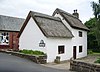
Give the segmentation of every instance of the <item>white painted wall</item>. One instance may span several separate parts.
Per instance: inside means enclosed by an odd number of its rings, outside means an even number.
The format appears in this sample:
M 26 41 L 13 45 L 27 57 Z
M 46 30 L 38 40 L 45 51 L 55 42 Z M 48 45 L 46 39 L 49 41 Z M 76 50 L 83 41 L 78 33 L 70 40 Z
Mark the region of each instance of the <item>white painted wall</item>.
M 19 49 L 26 49 L 31 50 L 29 49 L 35 50 L 39 50 L 44 52 L 47 53 L 47 62 L 53 62 L 56 57 L 56 56 L 60 56 L 61 57 L 61 61 L 65 60 L 69 60 L 72 56 L 73 58 L 73 46 L 77 46 L 77 58 L 83 57 L 87 55 L 87 32 L 82 30 L 79 30 L 71 28 L 69 24 L 64 20 L 61 21 L 67 26 L 74 36 L 73 38 L 53 38 L 55 37 L 49 38 L 45 37 L 35 22 L 32 18 L 31 18 L 28 23 L 21 35 L 19 41 Z M 58 54 L 58 46 L 60 45 L 65 45 L 65 53 L 63 54 Z M 45 40 L 43 41 L 47 44 L 46 45 L 43 49 L 43 47 L 39 47 L 40 40 Z M 79 53 L 79 46 L 82 45 L 83 47 L 83 52 L 81 53 Z M 83 33 L 83 37 L 79 37 L 78 35 L 78 31 L 82 31 Z M 59 15 L 55 15 L 57 17 L 61 17 L 59 18 L 64 19 Z
M 32 18 L 31 18 L 28 23 L 21 35 L 19 41 L 19 49 L 26 49 L 31 50 L 29 49 L 35 50 L 39 50 L 44 52 L 47 53 L 47 58 L 48 56 L 47 61 L 48 62 L 53 62 L 56 57 L 56 56 L 60 56 L 61 57 L 61 61 L 64 60 L 70 59 L 72 56 L 72 47 L 71 42 L 72 44 L 71 39 L 63 38 L 46 38 L 41 31 L 37 25 Z M 63 54 L 58 54 L 58 46 L 60 45 L 65 45 L 65 53 Z M 44 40 L 46 44 L 46 47 L 42 48 L 44 47 L 39 47 L 39 44 L 40 40 Z
M 87 56 L 87 32 L 86 31 L 73 29 L 74 38 L 72 38 L 72 44 L 73 46 L 77 46 L 77 58 L 79 58 Z M 79 51 L 79 46 L 83 45 L 81 46 L 83 46 L 83 50 L 80 54 Z M 79 37 L 79 31 L 81 31 L 83 36 L 81 37 Z
M 56 57 L 56 56 L 60 56 L 61 57 L 61 61 L 65 60 L 69 60 L 72 56 L 72 47 L 71 42 L 72 44 L 71 39 L 63 38 L 48 38 L 47 47 L 48 58 L 48 62 L 53 62 Z M 65 46 L 65 53 L 61 54 L 58 54 L 58 46 L 60 46 L 63 45 Z
M 77 58 L 78 58 L 82 57 L 87 56 L 87 31 L 76 29 L 73 28 L 68 24 L 69 23 L 64 20 L 66 19 L 62 19 L 64 18 L 59 14 L 55 14 L 55 17 L 59 17 L 66 26 L 72 33 L 74 36 L 72 39 L 72 47 L 75 46 L 77 46 Z M 79 46 L 82 45 L 83 47 L 83 52 L 79 53 Z M 83 33 L 83 37 L 79 37 L 79 33 L 78 35 L 79 31 L 81 31 Z M 72 52 L 73 52 L 73 51 L 72 50 Z
M 46 38 L 41 31 L 33 19 L 31 18 L 28 23 L 21 35 L 19 41 L 19 49 L 25 49 L 32 50 L 30 49 L 34 50 L 38 50 L 42 51 L 46 53 L 46 51 L 47 47 L 42 48 L 44 47 L 39 47 L 39 44 L 41 40 L 44 40 L 45 44 L 46 42 Z

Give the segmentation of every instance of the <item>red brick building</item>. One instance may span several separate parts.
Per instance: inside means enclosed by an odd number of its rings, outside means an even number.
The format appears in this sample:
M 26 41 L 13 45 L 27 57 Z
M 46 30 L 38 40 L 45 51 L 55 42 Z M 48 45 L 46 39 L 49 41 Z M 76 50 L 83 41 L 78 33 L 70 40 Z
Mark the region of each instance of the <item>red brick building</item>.
M 18 46 L 19 39 L 17 37 L 17 36 L 19 32 L 21 27 L 22 27 L 24 20 L 25 19 L 12 17 L 0 15 L 0 49 L 5 49 L 10 50 L 8 49 L 13 50 L 18 50 L 18 49 L 19 44 Z

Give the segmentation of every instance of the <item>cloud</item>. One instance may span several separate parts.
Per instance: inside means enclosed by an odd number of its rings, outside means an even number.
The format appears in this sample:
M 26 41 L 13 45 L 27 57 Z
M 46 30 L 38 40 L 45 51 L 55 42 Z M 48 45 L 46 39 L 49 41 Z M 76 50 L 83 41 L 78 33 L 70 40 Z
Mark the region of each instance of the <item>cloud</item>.
M 30 10 L 43 13 L 47 14 L 52 15 L 53 11 L 57 8 L 60 8 L 70 13 L 74 13 L 73 12 L 74 9 L 78 9 L 78 11 L 80 14 L 80 20 L 81 18 L 83 22 L 84 22 L 90 18 L 93 14 L 92 13 L 91 5 L 90 2 L 94 0 L 0 0 L 0 14 L 13 16 L 20 17 L 21 17 L 25 18 Z M 94 1 L 99 1 L 97 0 L 96 0 Z

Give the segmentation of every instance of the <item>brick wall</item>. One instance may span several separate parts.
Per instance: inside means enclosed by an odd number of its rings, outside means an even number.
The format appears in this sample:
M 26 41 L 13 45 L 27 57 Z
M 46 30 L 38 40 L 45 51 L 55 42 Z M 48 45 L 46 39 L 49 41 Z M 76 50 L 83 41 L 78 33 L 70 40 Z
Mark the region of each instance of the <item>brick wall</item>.
M 9 50 L 10 49 L 14 50 L 18 50 L 18 45 L 19 39 L 17 38 L 18 32 L 9 32 L 9 45 L 0 45 L 0 49 L 5 49 Z

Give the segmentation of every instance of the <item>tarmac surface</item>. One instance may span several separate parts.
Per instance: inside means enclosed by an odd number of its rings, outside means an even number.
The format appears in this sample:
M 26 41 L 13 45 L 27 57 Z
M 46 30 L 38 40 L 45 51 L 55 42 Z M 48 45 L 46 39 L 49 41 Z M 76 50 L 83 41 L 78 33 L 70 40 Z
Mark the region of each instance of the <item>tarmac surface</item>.
M 68 70 L 69 69 L 64 70 L 66 69 L 59 69 L 61 68 L 58 69 L 45 66 L 37 64 L 29 60 L 15 56 L 8 54 L 4 53 L 0 53 L 0 72 L 73 72 Z

